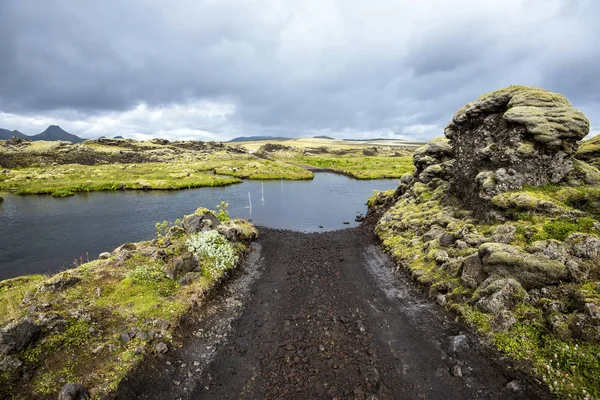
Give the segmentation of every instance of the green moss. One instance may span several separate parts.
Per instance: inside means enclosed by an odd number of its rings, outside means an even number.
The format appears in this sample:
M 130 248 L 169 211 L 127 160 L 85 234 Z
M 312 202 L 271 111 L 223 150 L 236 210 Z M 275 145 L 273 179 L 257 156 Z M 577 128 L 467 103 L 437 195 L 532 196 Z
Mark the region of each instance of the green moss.
M 239 178 L 215 176 L 202 172 L 207 166 L 203 163 L 189 164 L 147 163 L 135 167 L 118 165 L 61 165 L 45 168 L 34 167 L 17 169 L 12 170 L 11 178 L 0 182 L 0 190 L 13 190 L 19 195 L 34 194 L 51 194 L 56 197 L 64 197 L 79 192 L 104 191 L 113 191 L 122 189 L 135 190 L 173 190 L 189 188 L 224 186 L 241 182 Z M 189 171 L 184 174 L 180 171 Z
M 585 233 L 600 234 L 600 231 L 595 226 L 596 220 L 589 217 L 584 217 L 576 219 L 556 219 L 546 222 L 542 227 L 542 231 L 535 234 L 532 238 L 532 241 L 552 239 L 563 241 L 570 235 L 573 233 Z
M 412 157 L 408 157 L 360 156 L 362 157 L 350 156 L 302 156 L 295 159 L 296 162 L 320 168 L 329 169 L 341 172 L 357 179 L 399 178 L 406 173 L 415 170 L 412 161 Z
M 460 109 L 455 115 L 453 122 L 455 124 L 465 120 L 472 115 L 492 113 L 503 113 L 503 118 L 512 123 L 524 125 L 533 140 L 546 146 L 557 148 L 564 146 L 567 151 L 574 151 L 574 146 L 565 146 L 563 140 L 580 140 L 588 134 L 590 125 L 588 120 L 583 113 L 573 108 L 566 98 L 560 94 L 529 86 L 511 86 L 481 96 L 475 101 Z
M 0 281 L 0 326 L 4 325 L 9 321 L 18 318 L 23 315 L 24 311 L 22 304 L 23 299 L 26 294 L 35 290 L 35 288 L 47 278 L 42 275 L 29 275 Z
M 73 196 L 74 194 L 73 192 L 67 189 L 58 189 L 53 192 L 52 193 L 52 197 L 57 197 L 59 198 Z

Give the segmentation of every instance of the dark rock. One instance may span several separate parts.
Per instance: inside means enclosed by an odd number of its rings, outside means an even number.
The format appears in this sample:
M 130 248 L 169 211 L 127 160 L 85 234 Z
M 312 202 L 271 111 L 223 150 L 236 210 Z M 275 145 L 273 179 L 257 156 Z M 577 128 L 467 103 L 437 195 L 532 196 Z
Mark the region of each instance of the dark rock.
M 9 353 L 18 352 L 38 340 L 42 333 L 40 327 L 27 317 L 22 321 L 17 323 L 13 323 L 6 326 L 0 331 L 0 343 L 11 347 Z
M 483 265 L 480 258 L 478 254 L 473 254 L 463 260 L 461 268 L 461 280 L 465 286 L 470 288 L 475 289 L 485 280 L 487 276 L 483 270 Z
M 576 257 L 587 259 L 600 259 L 600 238 L 580 233 L 575 233 L 568 237 L 565 243 L 569 248 L 570 253 Z
M 60 393 L 59 392 L 58 400 L 86 400 L 90 398 L 90 396 L 86 388 L 80 384 L 76 384 L 70 383 L 65 385 Z
M 456 365 L 452 367 L 450 371 L 451 375 L 455 377 L 462 377 L 463 375 L 461 367 L 457 365 Z
M 520 382 L 516 380 L 513 380 L 506 385 L 507 388 L 513 392 L 517 393 L 522 391 L 522 386 Z
M 168 348 L 167 344 L 163 342 L 160 342 L 155 345 L 155 351 L 160 354 L 163 354 L 168 352 Z
M 217 231 L 225 236 L 229 240 L 234 241 L 238 241 L 249 242 L 255 240 L 258 236 L 258 232 L 251 224 L 244 220 L 237 219 L 234 221 L 228 221 L 221 224 L 217 227 Z
M 175 280 L 180 276 L 187 273 L 192 271 L 198 266 L 198 262 L 193 255 L 193 254 L 187 251 L 185 253 L 173 259 L 166 264 L 163 268 L 163 270 L 170 279 Z
M 19 368 L 22 364 L 22 362 L 18 359 L 14 357 L 10 356 L 7 356 L 0 360 L 0 371 L 3 372 L 10 372 L 15 370 Z
M 475 294 L 479 299 L 475 304 L 475 308 L 484 312 L 490 313 L 495 315 L 499 314 L 502 310 L 514 308 L 517 304 L 527 298 L 527 294 L 519 282 L 511 278 L 503 278 L 491 277 L 482 283 L 481 287 Z
M 123 332 L 122 334 L 121 332 L 120 338 L 121 342 L 123 342 L 125 344 L 129 343 L 131 341 L 131 337 L 130 336 L 127 332 Z
M 492 320 L 491 327 L 494 331 L 508 331 L 515 323 L 516 325 L 517 320 L 513 313 L 507 310 L 503 310 Z
M 182 277 L 178 280 L 179 285 L 183 286 L 191 284 L 202 276 L 202 272 L 188 272 Z
M 445 232 L 438 238 L 439 242 L 442 246 L 450 246 L 454 244 L 457 240 L 455 236 L 452 234 Z
M 515 240 L 515 234 L 516 230 L 515 226 L 508 224 L 503 224 L 505 225 L 500 225 L 495 228 L 492 237 L 492 241 L 505 244 L 508 244 Z
M 542 241 L 537 241 L 532 243 L 526 247 L 526 250 L 531 253 L 564 263 L 568 260 L 568 254 L 567 250 L 564 245 L 560 242 L 556 240 L 544 240 Z
M 464 335 L 459 335 L 455 336 L 450 336 L 448 339 L 448 344 L 447 348 L 448 352 L 452 354 L 456 354 L 465 350 L 469 349 L 470 345 L 469 345 L 467 337 Z
M 186 215 L 183 220 L 183 227 L 188 234 L 199 232 L 203 230 L 210 229 L 214 229 L 218 227 L 221 223 L 215 215 L 209 210 L 199 210 L 194 214 L 190 215 Z
M 132 242 L 127 242 L 116 249 L 115 252 L 120 253 L 120 252 L 129 251 L 135 250 L 136 248 L 135 244 L 131 243 Z
M 39 290 L 43 292 L 56 292 L 61 291 L 73 286 L 82 280 L 77 277 L 66 275 L 60 275 L 60 276 L 52 278 L 44 283 L 40 286 Z

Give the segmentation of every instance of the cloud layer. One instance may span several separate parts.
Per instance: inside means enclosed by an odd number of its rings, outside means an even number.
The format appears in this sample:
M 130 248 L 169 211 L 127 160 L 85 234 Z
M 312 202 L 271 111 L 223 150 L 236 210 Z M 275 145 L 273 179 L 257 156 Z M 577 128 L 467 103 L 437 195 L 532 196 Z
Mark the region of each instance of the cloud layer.
M 147 0 L 58 0 L 50 2 L 2 0 L 0 10 L 0 127 L 35 134 L 51 123 L 85 137 L 112 136 L 223 140 L 242 135 L 304 136 L 322 134 L 352 138 L 380 137 L 426 139 L 440 134 L 456 109 L 483 93 L 512 84 L 534 85 L 563 93 L 590 118 L 594 132 L 600 131 L 600 49 L 595 40 L 600 36 L 600 3 L 594 0 L 498 0 L 481 2 L 476 0 L 371 0 L 180 0 L 172 3 Z

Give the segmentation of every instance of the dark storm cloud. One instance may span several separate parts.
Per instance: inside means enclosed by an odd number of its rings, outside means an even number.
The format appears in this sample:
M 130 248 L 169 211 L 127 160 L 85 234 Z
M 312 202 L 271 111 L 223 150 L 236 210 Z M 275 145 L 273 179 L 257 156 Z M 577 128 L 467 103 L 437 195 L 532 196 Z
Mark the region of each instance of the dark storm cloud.
M 591 119 L 594 127 L 599 125 L 600 51 L 595 41 L 600 34 L 596 20 L 600 12 L 600 3 L 593 0 L 527 0 L 489 1 L 463 0 L 450 3 L 444 0 L 413 1 L 379 0 L 371 2 L 325 0 L 187 1 L 114 0 L 96 1 L 72 0 L 41 1 L 25 0 L 0 0 L 0 126 L 25 129 L 32 123 L 41 125 L 54 119 L 71 125 L 74 132 L 90 136 L 115 132 L 147 133 L 160 132 L 165 136 L 214 134 L 224 138 L 242 134 L 303 135 L 325 131 L 347 137 L 397 135 L 425 139 L 440 133 L 457 108 L 483 93 L 511 84 L 530 84 L 562 92 Z

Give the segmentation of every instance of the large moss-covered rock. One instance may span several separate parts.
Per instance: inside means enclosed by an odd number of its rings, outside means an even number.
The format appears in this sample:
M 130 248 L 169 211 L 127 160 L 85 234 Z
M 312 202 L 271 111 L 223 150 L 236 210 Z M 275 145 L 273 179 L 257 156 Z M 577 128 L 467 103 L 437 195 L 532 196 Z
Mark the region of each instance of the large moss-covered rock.
M 481 288 L 476 291 L 474 296 L 477 300 L 474 307 L 481 311 L 497 315 L 503 310 L 515 308 L 514 307 L 520 302 L 527 298 L 527 294 L 519 282 L 511 278 L 497 278 L 491 277 L 481 284 Z
M 578 150 L 576 157 L 600 169 L 600 134 L 594 137 L 583 142 Z
M 459 110 L 445 130 L 446 137 L 450 139 L 455 161 L 453 172 L 454 182 L 453 189 L 467 205 L 476 208 L 486 204 L 493 196 L 507 191 L 520 189 L 525 185 L 539 186 L 563 181 L 573 169 L 572 155 L 577 151 L 578 142 L 589 133 L 589 122 L 583 113 L 575 109 L 562 95 L 531 87 L 521 86 L 512 86 L 482 96 Z
M 495 243 L 484 243 L 479 248 L 479 256 L 482 261 L 484 270 L 488 275 L 507 276 L 514 276 L 526 289 L 535 288 L 540 288 L 567 278 L 567 270 L 564 264 L 558 261 L 526 253 L 518 248 L 510 245 Z

